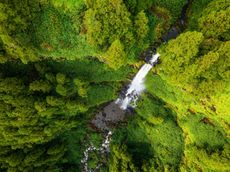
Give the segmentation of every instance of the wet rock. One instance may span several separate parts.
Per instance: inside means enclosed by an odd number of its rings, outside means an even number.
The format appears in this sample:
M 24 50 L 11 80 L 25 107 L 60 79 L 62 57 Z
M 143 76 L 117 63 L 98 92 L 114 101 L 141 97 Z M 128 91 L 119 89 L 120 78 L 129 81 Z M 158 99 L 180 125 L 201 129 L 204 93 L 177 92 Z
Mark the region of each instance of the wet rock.
M 135 110 L 132 106 L 128 106 L 126 112 L 131 115 L 134 114 Z
M 96 127 L 101 130 L 110 130 L 108 129 L 112 126 L 110 125 L 114 125 L 119 122 L 124 120 L 126 111 L 120 109 L 119 105 L 115 104 L 115 102 L 111 102 L 110 104 L 105 107 L 104 107 L 102 111 L 98 113 L 92 121 L 92 124 Z
M 177 37 L 179 33 L 178 29 L 176 27 L 172 27 L 167 34 L 163 36 L 163 41 L 166 42 L 171 39 L 173 39 Z

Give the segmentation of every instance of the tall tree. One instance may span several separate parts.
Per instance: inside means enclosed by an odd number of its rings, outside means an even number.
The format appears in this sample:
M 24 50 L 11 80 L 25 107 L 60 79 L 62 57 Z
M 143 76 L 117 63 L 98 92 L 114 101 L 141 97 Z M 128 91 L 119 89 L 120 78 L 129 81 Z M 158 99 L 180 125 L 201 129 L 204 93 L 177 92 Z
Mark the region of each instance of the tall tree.
M 217 1 L 212 1 L 206 8 L 203 12 L 201 18 L 199 18 L 198 22 L 200 31 L 203 32 L 206 37 L 211 37 L 220 38 L 225 40 L 229 40 L 230 38 L 230 17 L 229 19 L 230 11 L 230 2 L 226 0 L 215 0 Z
M 134 24 L 136 31 L 137 39 L 140 40 L 139 44 L 143 44 L 143 42 L 142 42 L 146 37 L 148 34 L 149 30 L 148 23 L 148 19 L 146 15 L 146 14 L 142 11 L 138 13 L 136 17 L 135 24 Z
M 110 67 L 114 69 L 118 69 L 120 67 L 125 64 L 126 60 L 126 55 L 124 51 L 124 47 L 120 41 L 121 40 L 115 40 L 109 48 L 107 52 L 106 52 L 104 57 L 105 61 Z

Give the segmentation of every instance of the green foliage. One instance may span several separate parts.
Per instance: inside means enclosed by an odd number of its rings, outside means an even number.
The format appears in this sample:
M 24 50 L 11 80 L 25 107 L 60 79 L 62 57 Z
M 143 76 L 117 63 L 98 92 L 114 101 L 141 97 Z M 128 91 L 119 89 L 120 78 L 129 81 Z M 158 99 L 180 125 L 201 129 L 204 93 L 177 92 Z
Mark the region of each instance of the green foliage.
M 78 12 L 82 10 L 82 7 L 83 9 L 85 4 L 84 0 L 71 0 L 67 1 L 63 0 L 51 0 L 51 3 L 55 6 L 53 7 L 59 8 L 65 11 L 70 12 L 76 12 L 76 11 Z
M 94 131 L 90 128 L 84 126 L 86 126 L 88 121 L 84 121 L 82 124 L 82 120 L 88 115 L 84 114 L 85 115 L 81 117 L 81 124 L 74 128 L 70 131 L 66 132 L 62 137 L 64 138 L 66 144 L 66 148 L 67 148 L 65 156 L 62 158 L 65 160 L 61 167 L 62 169 L 64 166 L 64 171 L 71 172 L 82 171 L 82 166 L 81 161 L 84 155 L 83 151 L 90 145 L 88 144 L 94 144 L 98 148 L 102 141 L 102 136 L 96 131 Z M 90 161 L 90 165 L 94 166 L 95 164 L 100 163 L 104 163 L 105 162 L 107 157 L 99 157 L 96 152 L 92 153 L 92 151 L 89 156 Z M 89 114 L 87 118 L 91 118 Z M 102 167 L 100 170 L 102 171 Z M 103 171 L 106 172 L 106 171 L 107 170 Z
M 8 147 L 4 147 L 5 151 L 4 153 L 0 153 L 0 163 L 3 169 L 7 169 L 7 171 L 29 172 L 30 171 L 59 171 L 58 168 L 57 162 L 58 160 L 60 164 L 62 162 L 60 161 L 61 157 L 63 157 L 66 150 L 64 143 L 56 140 L 51 142 L 47 144 L 34 146 L 33 148 L 26 148 L 22 150 L 20 149 L 12 150 Z
M 145 49 L 149 43 L 147 38 L 149 28 L 148 23 L 148 19 L 142 10 L 146 9 L 151 5 L 151 1 L 145 2 L 137 2 L 137 7 L 140 14 L 136 13 L 131 14 L 122 0 L 112 1 L 107 0 L 102 2 L 97 1 L 93 2 L 89 1 L 86 2 L 82 1 L 65 1 L 61 0 L 55 1 L 43 1 L 37 0 L 33 2 L 24 2 L 17 6 L 19 0 L 14 0 L 11 2 L 4 0 L 4 3 L 1 3 L 1 13 L 3 25 L 1 25 L 0 54 L 1 63 L 5 63 L 9 60 L 21 59 L 25 64 L 31 61 L 36 61 L 47 58 L 52 59 L 66 59 L 70 60 L 81 59 L 87 56 L 96 56 L 99 60 L 106 61 L 101 58 L 106 56 L 103 54 L 110 54 L 110 52 L 106 53 L 110 46 L 114 47 L 114 42 L 120 40 L 125 53 L 123 57 L 118 58 L 121 63 L 118 67 L 128 63 L 132 63 L 141 50 Z M 141 46 L 141 42 L 146 44 Z M 13 20 L 10 18 L 16 18 Z
M 0 136 L 1 138 L 0 146 L 10 146 L 13 148 L 21 148 L 27 146 L 31 146 L 35 143 L 43 143 L 48 141 L 61 131 L 65 129 L 71 128 L 75 123 L 73 120 L 72 123 L 68 117 L 63 120 L 55 116 L 59 114 L 65 115 L 64 114 L 68 115 L 69 112 L 65 104 L 57 104 L 60 106 L 52 107 L 55 104 L 50 102 L 52 100 L 47 97 L 49 104 L 44 100 L 40 97 L 29 93 L 29 90 L 22 81 L 14 78 L 1 78 L 1 85 L 3 85 L 1 91 L 1 103 L 6 106 L 1 112 L 2 118 L 1 116 L 2 124 L 0 128 L 1 132 Z M 48 124 L 47 125 L 45 121 L 49 118 L 53 118 L 53 122 Z M 39 90 L 34 86 L 30 87 L 36 91 Z M 46 90 L 39 89 L 47 93 Z M 14 82 L 9 83 L 10 80 Z M 11 120 L 4 120 L 8 118 Z M 16 91 L 15 89 L 19 87 Z
M 192 6 L 191 6 L 188 18 L 189 28 L 193 30 L 197 30 L 198 28 L 198 20 L 201 16 L 203 11 L 207 6 L 209 3 L 213 1 L 214 0 L 195 0 L 197 1 L 192 1 Z
M 105 61 L 111 67 L 116 69 L 124 64 L 124 59 L 128 59 L 127 58 L 126 54 L 122 52 L 125 50 L 125 52 L 133 45 L 134 41 L 132 29 L 132 22 L 130 19 L 130 14 L 121 0 L 111 1 L 109 0 L 101 1 L 98 0 L 90 4 L 92 6 L 88 6 L 88 10 L 85 13 L 84 20 L 84 24 L 86 31 L 86 36 L 89 43 L 98 49 L 102 53 L 107 52 L 103 59 L 99 58 L 101 60 Z M 122 40 L 122 44 L 120 41 L 118 40 Z M 118 54 L 115 52 L 118 51 Z
M 158 6 L 154 6 L 153 11 L 153 12 L 155 16 L 153 17 L 151 17 L 154 25 L 152 26 L 154 29 L 151 34 L 152 34 L 155 41 L 160 42 L 161 42 L 161 40 L 166 31 L 169 29 L 172 23 L 172 18 L 170 14 L 170 11 L 165 8 Z
M 64 74 L 58 73 L 56 76 L 57 83 L 63 85 L 65 83 L 66 77 Z
M 101 63 L 94 59 L 87 59 L 83 61 L 72 62 L 74 61 L 57 62 L 51 61 L 53 62 L 49 62 L 49 64 L 52 68 L 52 69 L 58 73 L 65 71 L 67 72 L 71 71 L 70 73 L 78 78 L 82 81 L 87 82 L 97 83 L 108 82 L 117 82 L 125 80 L 128 73 L 133 72 L 133 69 L 128 67 L 121 67 L 120 69 L 116 70 L 115 71 L 109 68 L 105 64 Z
M 130 120 L 128 126 L 117 131 L 114 135 L 114 139 L 113 139 L 116 144 L 125 144 L 127 147 L 127 151 L 132 158 L 131 161 L 138 170 L 139 171 L 164 171 L 162 170 L 176 171 L 179 167 L 180 161 L 182 157 L 183 153 L 183 141 L 182 132 L 180 128 L 177 124 L 174 114 L 169 109 L 164 107 L 164 103 L 158 99 L 153 98 L 149 96 L 145 96 L 138 104 L 137 113 L 135 118 Z
M 127 153 L 127 149 L 125 145 L 119 146 L 117 145 L 113 145 L 111 149 L 112 158 L 110 159 L 109 166 L 109 171 L 112 172 L 118 172 L 116 171 L 126 172 L 130 171 L 131 172 L 137 172 L 137 170 L 135 166 L 133 165 L 131 156 Z
M 229 50 L 229 41 L 225 42 L 221 44 L 217 44 L 217 47 L 213 47 L 210 51 L 203 51 L 204 55 L 201 54 L 202 45 L 201 44 L 204 38 L 201 33 L 195 32 L 186 32 L 178 37 L 177 39 L 170 41 L 166 47 L 162 49 L 162 65 L 159 65 L 164 69 L 159 71 L 173 84 L 182 87 L 190 92 L 192 92 L 201 96 L 214 94 L 224 89 L 226 84 L 228 84 L 229 80 L 229 73 L 227 69 L 229 65 L 227 65 L 230 58 L 228 50 Z M 215 87 L 211 87 L 213 83 L 215 83 Z
M 13 60 L 18 59 L 22 61 L 23 63 L 27 63 L 29 61 L 37 61 L 38 59 L 37 55 L 36 54 L 31 46 L 27 46 L 26 41 L 28 40 L 24 40 L 24 42 L 19 41 L 20 38 L 24 36 L 24 35 L 28 29 L 28 25 L 30 21 L 34 19 L 34 13 L 38 12 L 39 11 L 38 7 L 39 7 L 37 3 L 35 2 L 30 3 L 23 2 L 19 2 L 15 1 L 10 3 L 10 2 L 4 0 L 0 4 L 0 17 L 1 15 L 0 24 L 1 22 L 0 29 L 0 47 L 1 51 L 0 55 L 1 63 L 4 63 L 9 60 Z M 23 9 L 23 11 L 21 7 L 25 7 Z
M 82 97 L 86 97 L 87 93 L 87 85 L 88 87 L 87 83 L 84 82 L 78 79 L 74 79 L 74 83 L 77 88 L 78 92 L 78 94 Z
M 137 111 L 137 116 L 130 122 L 126 128 L 120 129 L 114 137 L 116 144 L 121 143 L 126 145 L 131 161 L 138 170 L 143 171 L 197 171 L 201 170 L 206 171 L 228 171 L 230 167 L 226 164 L 229 160 L 229 140 L 226 136 L 229 134 L 228 127 L 225 122 L 228 121 L 229 103 L 229 69 L 229 41 L 224 42 L 214 38 L 207 38 L 200 32 L 191 32 L 187 31 L 178 37 L 160 48 L 161 59 L 162 63 L 158 65 L 155 71 L 160 75 L 155 75 L 149 74 L 147 82 L 147 89 L 151 95 L 158 98 L 153 98 L 149 95 L 142 98 L 138 105 Z
M 135 55 L 139 55 L 140 49 L 145 49 L 145 46 L 139 46 L 135 45 L 144 41 L 148 34 L 149 27 L 148 24 L 148 19 L 143 11 L 138 14 L 133 14 L 133 17 L 125 5 L 122 0 L 118 0 L 114 1 L 110 0 L 106 0 L 102 1 L 97 0 L 94 2 L 88 1 L 88 9 L 85 13 L 84 20 L 84 25 L 86 32 L 86 36 L 89 43 L 94 47 L 98 49 L 99 54 L 102 54 L 103 59 L 98 55 L 98 59 L 107 63 L 111 67 L 116 69 L 125 64 L 124 62 L 130 61 L 136 58 Z M 147 43 L 142 45 L 148 45 L 148 41 Z M 115 57 L 115 52 L 117 54 Z M 136 18 L 133 20 L 131 19 Z
M 181 153 L 182 155 L 183 148 L 182 144 L 183 144 L 182 132 L 177 125 L 175 120 L 174 115 L 169 109 L 163 107 L 160 101 L 149 98 L 145 97 L 142 101 L 138 106 L 140 107 L 137 111 L 138 115 L 145 119 L 138 120 L 138 124 L 143 131 L 148 139 L 155 153 L 161 162 L 164 167 L 168 165 L 172 168 L 177 168 L 180 161 Z M 157 160 L 156 161 L 157 164 Z
M 92 44 L 98 47 L 102 46 L 103 47 L 107 46 L 111 44 L 116 40 L 123 40 L 125 45 L 131 45 L 132 39 L 133 41 L 133 36 L 131 31 L 132 23 L 129 17 L 130 15 L 122 1 L 123 0 L 117 0 L 113 1 L 107 0 L 102 1 L 96 0 L 93 4 L 86 12 L 84 18 L 84 23 L 87 30 L 87 40 Z
M 229 145 L 227 145 L 222 149 L 224 150 L 218 150 L 214 152 L 208 152 L 203 149 L 197 148 L 192 146 L 188 148 L 189 149 L 185 151 L 185 157 L 180 170 L 183 171 L 191 171 L 189 170 L 197 171 L 201 170 L 206 171 L 229 171 L 230 168 L 228 163 L 229 161 Z
M 154 5 L 166 8 L 168 10 L 169 10 L 172 17 L 172 21 L 175 22 L 178 17 L 180 16 L 181 12 L 183 6 L 185 5 L 186 1 L 182 0 L 154 0 L 153 3 L 154 1 Z
M 0 145 L 11 146 L 15 148 L 21 148 L 27 146 L 31 146 L 36 143 L 43 143 L 48 141 L 55 137 L 58 133 L 63 132 L 74 126 L 77 123 L 70 116 L 74 117 L 80 113 L 84 113 L 88 110 L 88 106 L 92 107 L 108 101 L 114 98 L 115 92 L 114 84 L 109 85 L 91 84 L 87 83 L 76 77 L 72 77 L 67 73 L 53 72 L 54 79 L 49 80 L 45 80 L 47 72 L 52 69 L 48 65 L 44 71 L 44 66 L 37 64 L 36 67 L 37 71 L 34 67 L 30 73 L 33 73 L 33 78 L 29 75 L 21 79 L 17 79 L 16 77 L 9 77 L 10 73 L 1 72 L 0 92 L 1 92 L 0 100 L 1 99 L 1 122 L 1 140 Z M 21 72 L 17 72 L 15 76 L 19 77 Z M 23 68 L 20 70 L 27 70 L 29 69 Z M 13 68 L 17 67 L 16 63 Z M 10 69 L 9 65 L 6 69 Z M 10 120 L 6 120 L 9 116 Z
M 134 24 L 136 29 L 137 37 L 138 40 L 144 40 L 144 39 L 148 34 L 149 29 L 148 26 L 148 18 L 147 18 L 145 13 L 142 11 L 138 13 L 136 17 L 135 24 Z M 138 43 L 142 44 L 144 43 L 140 42 Z
M 177 123 L 183 132 L 184 140 L 184 155 L 181 159 L 179 167 L 180 171 L 228 171 L 230 167 L 226 164 L 229 159 L 229 139 L 225 136 L 229 133 L 224 121 L 230 121 L 226 116 L 229 111 L 227 103 L 229 104 L 228 96 L 229 92 L 229 73 L 227 68 L 229 59 L 229 41 L 223 42 L 216 39 L 207 39 L 197 32 L 186 32 L 160 49 L 162 64 L 154 71 L 158 72 L 159 76 L 149 75 L 147 83 L 147 88 L 150 94 L 159 98 L 166 102 L 166 106 L 173 110 L 177 116 Z M 153 119 L 149 117 L 151 115 L 145 115 L 141 117 L 146 120 L 152 125 L 160 125 L 163 130 L 165 120 L 159 124 Z M 149 114 L 151 108 L 156 108 L 150 103 L 144 103 L 139 107 L 149 106 L 141 113 Z M 144 168 L 151 169 L 152 164 L 150 160 Z M 146 127 L 146 122 L 141 125 Z
M 193 116 L 192 115 L 188 116 L 186 120 L 183 120 L 184 130 L 189 134 L 190 144 L 194 144 L 199 147 L 203 147 L 207 149 L 209 151 L 215 151 L 215 150 L 224 146 L 225 143 L 226 145 L 226 140 L 222 133 L 218 130 L 218 126 L 215 127 L 211 120 L 204 116 L 199 114 L 197 114 Z
M 61 58 L 73 60 L 79 58 L 80 58 L 94 54 L 94 50 L 86 43 L 84 36 L 79 35 L 81 28 L 81 21 L 80 17 L 81 13 L 71 14 L 73 13 L 65 13 L 62 11 L 58 10 L 51 6 L 48 7 L 44 6 L 43 12 L 38 14 L 37 18 L 33 21 L 32 26 L 33 31 L 31 37 L 32 37 L 34 46 L 38 49 L 38 53 L 43 56 L 56 59 L 60 59 Z
M 162 65 L 164 74 L 169 77 L 170 75 L 169 79 L 173 82 L 177 82 L 175 83 L 178 84 L 178 76 L 183 72 L 185 68 L 189 66 L 194 59 L 196 57 L 199 50 L 199 46 L 203 40 L 204 39 L 202 33 L 196 32 L 187 32 L 185 33 L 180 35 L 177 39 L 173 40 L 171 40 L 167 46 L 161 51 L 162 61 Z M 180 85 L 183 84 L 180 81 Z M 181 78 L 181 80 L 183 79 L 185 78 Z
M 198 19 L 198 23 L 199 29 L 203 32 L 205 36 L 210 37 L 221 38 L 225 40 L 229 40 L 230 38 L 230 34 L 229 36 L 230 30 L 230 21 L 229 17 L 230 13 L 230 2 L 226 0 L 219 0 L 211 2 L 207 7 L 206 7 L 202 13 L 202 16 Z
M 143 10 L 147 10 L 153 3 L 153 1 L 151 0 L 141 1 L 143 0 L 125 0 L 124 2 L 131 13 L 132 12 L 134 14 L 136 14 L 141 11 Z
M 66 96 L 67 94 L 67 90 L 63 85 L 59 84 L 56 86 L 56 92 L 62 96 Z
M 70 1 L 66 2 L 62 1 L 50 1 L 52 2 L 36 0 L 27 3 L 26 1 L 18 2 L 18 0 L 8 1 L 4 0 L 0 7 L 1 23 L 0 32 L 1 30 L 0 41 L 0 49 L 4 51 L 0 54 L 1 64 L 9 60 L 20 59 L 23 63 L 27 63 L 30 61 L 38 61 L 39 59 L 48 57 L 55 59 L 59 59 L 63 58 L 68 59 L 74 59 L 96 54 L 95 50 L 87 43 L 84 36 L 80 35 L 82 19 L 81 16 L 84 9 L 84 1 Z M 60 10 L 61 6 L 65 10 Z
M 46 61 L 24 65 L 20 63 L 16 63 L 10 62 L 0 65 L 1 70 L 0 89 L 0 112 L 1 116 L 0 121 L 0 150 L 4 150 L 6 146 L 9 149 L 6 156 L 0 152 L 0 156 L 4 157 L 0 161 L 1 168 L 9 170 L 24 171 L 44 171 L 43 169 L 57 170 L 61 171 L 58 165 L 60 161 L 62 167 L 66 165 L 71 172 L 72 167 L 80 170 L 80 159 L 82 158 L 84 147 L 79 147 L 80 142 L 85 135 L 93 131 L 86 132 L 87 128 L 85 123 L 92 117 L 92 112 L 95 106 L 98 106 L 115 98 L 116 92 L 119 84 L 115 83 L 122 81 L 131 70 L 123 67 L 115 72 L 107 68 L 105 64 L 89 60 L 74 62 L 62 62 Z M 79 128 L 75 132 L 80 135 L 74 137 L 78 140 L 78 144 L 66 138 L 67 144 L 76 144 L 74 149 L 70 150 L 72 146 L 68 148 L 69 156 L 63 155 L 66 151 L 62 151 L 59 157 L 57 150 L 62 149 L 66 150 L 67 147 L 60 147 L 57 145 L 45 151 L 45 153 L 41 153 L 40 158 L 32 155 L 25 161 L 29 163 L 24 164 L 23 159 L 26 153 L 23 153 L 28 149 L 33 149 L 38 150 L 43 146 L 50 143 L 54 139 L 63 134 L 68 135 L 68 131 L 74 127 Z M 89 139 L 98 143 L 97 136 L 93 136 Z M 9 164 L 5 157 L 11 157 L 13 161 Z M 73 158 L 77 158 L 77 162 L 73 162 Z M 51 156 L 53 160 L 48 160 Z
M 212 100 L 197 102 L 194 96 L 189 95 L 186 91 L 179 89 L 175 86 L 169 85 L 170 84 L 159 76 L 155 76 L 151 75 L 148 79 L 148 89 L 151 94 L 160 98 L 167 102 L 166 106 L 173 110 L 177 116 L 177 123 L 183 131 L 184 143 L 184 155 L 181 159 L 181 162 L 179 167 L 181 171 L 199 171 L 200 168 L 204 171 L 224 171 L 230 169 L 229 165 L 226 164 L 229 159 L 228 155 L 229 153 L 229 141 L 226 136 L 227 132 L 227 126 L 224 125 L 223 118 L 227 121 L 226 114 L 222 109 L 225 108 L 225 110 L 229 111 L 229 109 L 224 102 L 229 101 L 225 99 L 226 93 L 220 92 L 218 98 L 216 97 L 216 101 Z M 141 117 L 148 121 L 149 125 L 151 124 L 158 125 L 151 122 L 151 118 L 149 118 L 151 109 L 157 109 L 158 107 L 154 106 L 149 100 L 149 102 L 144 99 L 144 103 L 140 105 L 140 109 L 144 109 L 141 113 L 146 114 Z M 220 110 L 213 112 L 211 105 L 215 104 L 215 108 Z M 149 162 L 146 166 L 147 170 L 151 168 L 151 163 Z M 159 130 L 162 129 L 165 121 L 159 124 L 160 128 Z M 141 125 L 146 126 L 146 122 Z M 140 111 L 138 108 L 138 113 L 141 114 Z M 156 139 L 152 142 L 157 142 Z M 219 104 L 214 102 L 221 102 Z M 153 132 L 149 135 L 152 136 Z M 171 131 L 172 129 L 167 130 Z M 142 107 L 146 106 L 146 108 Z
M 121 40 L 115 40 L 111 45 L 106 53 L 103 58 L 104 60 L 108 65 L 110 67 L 114 69 L 117 69 L 124 65 L 126 62 L 126 58 L 125 60 L 126 55 L 124 51 L 124 48 L 121 42 L 119 41 Z
M 89 106 L 93 106 L 97 105 L 110 101 L 114 99 L 116 94 L 115 95 L 115 91 L 112 86 L 113 85 L 108 85 L 104 84 L 102 85 L 94 85 L 89 87 L 88 92 L 87 100 L 89 104 Z
M 46 81 L 40 80 L 41 81 L 36 81 L 32 82 L 29 86 L 29 90 L 34 91 L 40 91 L 44 93 L 49 92 L 50 92 L 51 88 L 51 87 L 50 83 Z
M 29 61 L 34 61 L 38 60 L 37 56 L 34 53 L 30 48 L 27 48 L 23 46 L 18 43 L 12 38 L 1 28 L 0 29 L 1 33 L 0 38 L 2 52 L 0 55 L 1 64 L 2 63 L 4 63 L 10 60 L 20 59 L 23 63 L 27 63 Z
M 2 0 L 0 4 L 0 134 L 0 171 L 31 172 L 49 171 L 56 172 L 61 171 L 74 172 L 82 170 L 80 161 L 83 156 L 83 151 L 90 142 L 98 146 L 103 138 L 88 127 L 94 115 L 103 104 L 116 99 L 117 93 L 122 83 L 134 69 L 126 65 L 135 63 L 138 56 L 150 43 L 159 42 L 162 36 L 178 18 L 185 1 L 181 0 L 82 0 L 35 0 L 31 1 L 11 0 Z M 134 115 L 125 126 L 114 131 L 108 167 L 104 167 L 100 171 L 141 171 L 145 172 L 164 171 L 229 171 L 229 133 L 230 75 L 229 70 L 230 58 L 229 25 L 229 2 L 225 0 L 197 0 L 192 2 L 189 11 L 189 30 L 158 49 L 162 63 L 153 69 L 158 75 L 149 74 L 146 85 L 148 91 L 139 102 Z M 90 156 L 89 166 L 95 168 L 98 162 L 107 162 L 107 156 L 101 158 L 95 153 Z

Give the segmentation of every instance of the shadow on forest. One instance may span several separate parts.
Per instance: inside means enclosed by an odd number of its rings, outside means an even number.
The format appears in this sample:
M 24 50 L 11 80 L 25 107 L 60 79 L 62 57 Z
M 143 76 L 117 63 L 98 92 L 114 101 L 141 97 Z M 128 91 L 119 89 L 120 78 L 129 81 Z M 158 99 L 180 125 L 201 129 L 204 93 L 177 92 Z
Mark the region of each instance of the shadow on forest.
M 163 170 L 163 166 L 170 166 L 170 168 L 175 170 L 178 169 L 181 159 L 183 155 L 184 146 L 183 133 L 181 129 L 178 125 L 176 121 L 176 116 L 174 112 L 167 108 L 165 103 L 159 99 L 155 98 L 150 95 L 142 96 L 144 97 L 140 101 L 138 107 L 140 107 L 136 109 L 136 114 L 133 119 L 129 119 L 129 125 L 125 128 L 120 128 L 114 136 L 113 140 L 117 140 L 116 143 L 119 142 L 126 145 L 128 153 L 131 154 L 134 163 L 137 168 L 141 169 L 144 162 L 150 162 L 154 164 L 159 170 Z

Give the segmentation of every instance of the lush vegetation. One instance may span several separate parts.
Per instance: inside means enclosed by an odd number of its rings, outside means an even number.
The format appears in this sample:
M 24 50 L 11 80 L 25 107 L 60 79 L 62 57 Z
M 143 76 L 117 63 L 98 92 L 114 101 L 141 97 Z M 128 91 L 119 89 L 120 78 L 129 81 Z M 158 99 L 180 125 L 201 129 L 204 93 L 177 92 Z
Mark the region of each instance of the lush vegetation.
M 122 86 L 127 83 L 137 70 L 136 67 L 144 63 L 139 57 L 152 43 L 161 43 L 162 37 L 173 25 L 179 28 L 178 19 L 186 2 L 182 0 L 32 0 L 1 0 L 0 5 L 0 171 L 7 172 L 33 172 L 48 171 L 55 172 L 62 171 L 73 172 L 82 171 L 81 161 L 84 149 L 92 143 L 98 146 L 102 139 L 102 134 L 92 128 L 90 122 L 94 116 L 107 102 L 116 99 Z M 90 168 L 95 168 L 98 162 L 103 161 L 108 164 L 101 171 L 121 172 L 182 171 L 229 171 L 230 151 L 229 135 L 230 91 L 230 2 L 226 0 L 198 0 L 189 2 L 189 8 L 186 14 L 188 19 L 186 29 L 176 38 L 160 46 L 158 50 L 161 55 L 161 62 L 149 74 L 146 81 L 147 90 L 139 102 L 134 114 L 120 128 L 114 128 L 110 157 L 100 160 L 97 154 L 93 154 L 89 163 Z
M 229 160 L 230 145 L 228 137 L 229 133 L 229 115 L 230 109 L 228 104 L 230 104 L 229 93 L 230 78 L 229 67 L 230 54 L 229 39 L 229 22 L 226 16 L 229 12 L 230 3 L 223 0 L 203 3 L 195 2 L 191 8 L 188 30 L 183 33 L 175 39 L 160 47 L 159 51 L 161 55 L 161 62 L 148 77 L 147 82 L 147 88 L 148 92 L 142 98 L 138 105 L 136 112 L 136 116 L 131 120 L 126 128 L 122 128 L 116 132 L 115 140 L 113 144 L 112 151 L 113 156 L 110 161 L 111 171 L 228 171 L 230 167 L 228 164 Z

